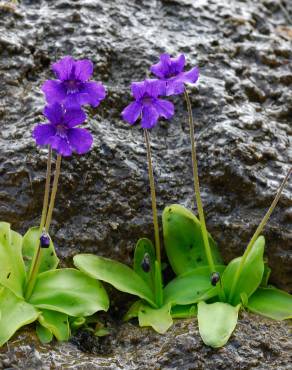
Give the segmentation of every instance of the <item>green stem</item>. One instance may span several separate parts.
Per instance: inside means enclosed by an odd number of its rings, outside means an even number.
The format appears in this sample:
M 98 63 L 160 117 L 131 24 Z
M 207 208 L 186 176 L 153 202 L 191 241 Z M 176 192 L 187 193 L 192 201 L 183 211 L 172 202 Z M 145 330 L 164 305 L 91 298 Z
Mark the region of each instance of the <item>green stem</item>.
M 262 220 L 258 226 L 247 247 L 242 257 L 241 258 L 240 263 L 234 277 L 229 297 L 229 301 L 231 302 L 237 282 L 241 273 L 246 260 L 255 242 L 259 236 L 265 226 L 277 204 L 280 198 L 282 192 L 286 183 L 287 182 L 292 171 L 291 167 L 282 182 L 272 203 Z
M 41 233 L 45 224 L 45 223 L 47 212 L 49 197 L 50 184 L 51 176 L 51 166 L 52 154 L 52 150 L 50 146 L 49 147 L 48 157 L 47 164 L 47 171 L 46 175 L 45 192 L 44 196 L 42 213 L 40 225 L 40 231 Z
M 161 270 L 161 258 L 160 245 L 159 228 L 157 210 L 156 196 L 154 179 L 152 162 L 151 153 L 150 141 L 149 134 L 147 129 L 144 129 L 144 134 L 146 145 L 147 152 L 148 170 L 149 179 L 151 196 L 152 205 L 153 221 L 155 238 L 156 258 L 158 262 L 160 268 Z
M 56 166 L 53 184 L 52 189 L 51 197 L 48 211 L 46 220 L 45 227 L 46 232 L 48 232 L 51 223 L 53 210 L 54 209 L 55 201 L 58 185 L 58 184 L 60 173 L 61 162 L 62 156 L 60 155 L 57 156 Z
M 41 262 L 41 253 L 40 242 L 39 240 L 36 252 L 33 258 L 30 270 L 25 293 L 25 300 L 29 299 L 32 293 L 37 277 Z M 59 155 L 57 156 L 56 167 L 52 190 L 50 202 L 45 224 L 45 231 L 48 232 L 51 221 L 55 200 L 57 189 L 60 172 L 61 160 L 61 156 Z M 48 175 L 51 171 L 50 160 L 51 162 L 51 155 L 50 157 L 51 152 L 49 152 L 47 171 L 46 187 L 45 193 L 49 191 L 49 185 L 47 185 L 49 183 L 48 179 Z M 44 201 L 44 206 L 47 207 L 48 197 L 46 202 L 45 198 L 49 196 L 45 194 Z M 40 228 L 40 234 L 43 229 L 43 224 Z M 42 217 L 41 223 L 44 222 L 43 215 Z M 44 213 L 43 210 L 42 215 Z
M 193 173 L 194 187 L 197 206 L 199 215 L 199 219 L 201 224 L 202 233 L 205 251 L 209 265 L 210 273 L 215 272 L 215 268 L 210 246 L 208 236 L 204 214 L 202 200 L 201 200 L 199 180 L 198 171 L 198 167 L 196 153 L 196 145 L 195 140 L 194 125 L 191 105 L 189 97 L 186 88 L 184 94 L 187 106 L 189 121 L 190 131 L 191 149 L 192 155 Z

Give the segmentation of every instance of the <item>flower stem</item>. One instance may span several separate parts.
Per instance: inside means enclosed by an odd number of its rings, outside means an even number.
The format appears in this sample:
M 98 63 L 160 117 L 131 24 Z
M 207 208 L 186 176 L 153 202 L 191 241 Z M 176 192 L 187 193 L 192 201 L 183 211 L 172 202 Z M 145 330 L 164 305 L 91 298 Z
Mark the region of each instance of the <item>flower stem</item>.
M 61 158 L 60 154 L 57 156 L 56 167 L 54 178 L 53 186 L 51 196 L 48 213 L 47 210 L 48 204 L 50 183 L 51 167 L 51 150 L 49 150 L 48 160 L 47 167 L 47 175 L 46 179 L 45 192 L 40 230 L 40 236 L 42 232 L 45 224 L 45 229 L 47 233 L 51 222 L 52 213 L 54 206 L 60 172 Z M 32 293 L 36 280 L 40 266 L 41 262 L 41 255 L 40 240 L 38 240 L 38 243 L 35 255 L 34 255 L 29 273 L 29 277 L 27 283 L 25 294 L 25 299 L 29 299 Z
M 153 221 L 155 238 L 156 258 L 158 262 L 160 269 L 161 267 L 161 259 L 160 244 L 159 229 L 157 211 L 156 195 L 153 171 L 150 142 L 149 134 L 147 129 L 144 129 L 144 134 L 146 145 L 147 152 L 148 170 L 149 181 L 150 185 L 151 197 L 152 205 Z
M 49 197 L 50 184 L 51 176 L 51 166 L 52 154 L 52 150 L 50 146 L 49 147 L 48 157 L 47 164 L 47 171 L 46 175 L 45 192 L 44 196 L 42 213 L 41 218 L 40 227 L 40 231 L 41 233 L 45 224 L 45 223 L 47 212 Z
M 255 242 L 259 236 L 265 226 L 277 204 L 279 200 L 284 187 L 288 180 L 292 172 L 292 168 L 290 168 L 284 179 L 281 184 L 273 201 L 271 205 L 262 220 L 258 226 L 247 247 L 242 257 L 241 258 L 240 263 L 234 277 L 229 296 L 229 303 L 232 300 L 237 282 L 241 273 L 246 260 Z
M 62 156 L 60 155 L 57 156 L 56 166 L 53 184 L 52 189 L 51 197 L 48 211 L 46 219 L 45 228 L 46 232 L 48 232 L 51 223 L 53 210 L 54 209 L 55 201 L 58 185 L 58 184 L 60 173 L 61 162 Z
M 189 121 L 190 131 L 191 149 L 192 155 L 193 173 L 194 187 L 197 206 L 199 215 L 199 219 L 201 224 L 202 235 L 204 244 L 205 251 L 209 265 L 210 273 L 215 272 L 215 268 L 210 246 L 208 236 L 204 214 L 202 200 L 201 200 L 199 180 L 198 171 L 198 167 L 196 153 L 196 147 L 193 118 L 190 100 L 186 88 L 184 94 L 187 106 Z

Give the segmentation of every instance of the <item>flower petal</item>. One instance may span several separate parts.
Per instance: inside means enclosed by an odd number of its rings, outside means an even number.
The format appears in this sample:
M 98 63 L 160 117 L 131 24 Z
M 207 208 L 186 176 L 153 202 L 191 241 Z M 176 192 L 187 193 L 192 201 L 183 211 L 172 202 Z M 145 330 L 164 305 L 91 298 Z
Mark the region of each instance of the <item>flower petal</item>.
M 79 101 L 80 99 L 81 104 L 89 104 L 94 107 L 97 107 L 101 101 L 105 98 L 106 94 L 105 87 L 101 84 L 103 83 L 95 82 L 85 82 L 84 84 L 83 82 L 81 89 L 79 90 L 80 92 Z
M 180 80 L 186 83 L 194 83 L 198 80 L 199 76 L 199 69 L 198 67 L 194 67 L 189 71 L 185 72 L 180 75 Z
M 45 117 L 47 117 L 50 122 L 55 125 L 60 124 L 62 121 L 63 115 L 63 111 L 62 106 L 58 103 L 54 103 L 51 105 L 47 105 L 44 109 L 43 113 Z
M 174 105 L 170 101 L 159 99 L 155 99 L 153 103 L 153 105 L 157 111 L 159 115 L 167 119 L 171 118 L 174 114 Z
M 68 139 L 70 144 L 73 148 L 78 154 L 83 154 L 89 151 L 91 146 L 93 142 L 93 138 L 91 134 L 86 129 L 78 128 L 73 128 L 68 130 L 68 135 L 67 133 Z
M 72 154 L 72 150 L 69 144 L 67 139 L 59 136 L 57 135 L 53 136 L 49 139 L 49 144 L 51 145 L 52 149 L 56 150 L 58 153 L 59 154 L 63 156 L 71 156 Z
M 185 58 L 184 54 L 180 54 L 177 58 L 171 58 L 170 68 L 170 72 L 173 76 L 174 75 L 181 73 L 183 71 L 185 64 Z
M 64 122 L 68 128 L 71 128 L 77 125 L 84 123 L 86 119 L 86 115 L 84 111 L 79 108 L 80 109 L 67 109 L 64 115 Z
M 169 73 L 171 61 L 170 55 L 168 54 L 162 54 L 160 57 L 160 61 L 156 64 L 152 65 L 150 69 L 153 74 L 160 78 L 166 78 Z
M 46 97 L 47 102 L 50 104 L 57 102 L 61 103 L 66 97 L 66 89 L 63 84 L 62 82 L 53 80 L 47 80 L 42 86 L 42 88 L 41 88 L 44 93 Z
M 142 116 L 141 125 L 143 128 L 150 129 L 156 125 L 159 117 L 159 115 L 157 111 L 152 105 L 147 105 L 149 106 L 144 106 L 142 112 Z
M 52 69 L 54 72 L 57 78 L 62 81 L 68 80 L 72 77 L 73 67 L 75 62 L 73 58 L 70 56 L 66 56 L 57 62 L 52 65 Z
M 86 82 L 92 76 L 93 72 L 93 63 L 89 60 L 85 59 L 83 60 L 79 60 L 74 63 L 74 69 L 75 79 L 80 80 L 78 81 Z
M 51 137 L 55 135 L 56 133 L 56 128 L 51 124 L 40 124 L 34 127 L 32 135 L 36 141 L 37 145 L 41 145 L 40 146 L 49 144 Z
M 134 124 L 135 122 L 139 117 L 142 111 L 142 104 L 139 102 L 135 101 L 135 102 L 130 103 L 122 112 L 121 114 L 124 120 L 128 122 L 130 124 Z
M 142 82 L 132 82 L 131 84 L 131 88 L 132 96 L 137 100 L 143 98 L 144 95 L 146 91 L 146 86 L 145 81 L 140 81 Z
M 168 96 L 181 94 L 183 93 L 185 88 L 184 84 L 185 83 L 178 78 L 179 77 L 175 77 L 168 80 L 166 80 L 166 95 Z
M 160 95 L 164 95 L 165 93 L 165 82 L 160 80 L 154 79 L 147 79 L 149 80 L 145 80 L 146 90 L 147 95 L 148 95 L 151 97 L 155 98 Z

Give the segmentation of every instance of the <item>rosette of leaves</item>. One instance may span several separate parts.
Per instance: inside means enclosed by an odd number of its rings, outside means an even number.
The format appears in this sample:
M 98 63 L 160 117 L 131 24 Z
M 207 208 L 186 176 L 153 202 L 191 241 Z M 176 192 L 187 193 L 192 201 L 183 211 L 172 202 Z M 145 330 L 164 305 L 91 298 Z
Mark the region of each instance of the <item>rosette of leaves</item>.
M 70 322 L 82 321 L 83 317 L 89 316 L 100 310 L 107 310 L 109 305 L 108 296 L 101 283 L 78 270 L 73 268 L 58 269 L 58 261 L 52 240 L 48 248 L 41 248 L 40 265 L 36 281 L 30 296 L 25 298 L 29 272 L 34 254 L 39 242 L 40 232 L 38 227 L 30 228 L 23 237 L 11 229 L 9 223 L 0 222 L 0 346 L 7 342 L 19 328 L 36 321 L 36 331 L 41 342 L 50 342 L 54 337 L 61 341 L 66 341 L 70 336 Z
M 200 222 L 192 212 L 179 205 L 173 205 L 166 207 L 163 213 L 163 224 L 164 244 L 170 265 L 178 276 L 174 281 L 183 281 L 188 278 L 188 288 L 190 292 L 204 290 L 204 295 L 198 298 L 197 310 L 199 329 L 200 334 L 205 344 L 215 348 L 225 345 L 236 326 L 240 308 L 247 309 L 252 312 L 277 320 L 284 320 L 292 317 L 292 296 L 287 293 L 268 284 L 269 275 L 271 271 L 264 261 L 264 254 L 265 240 L 263 236 L 259 236 L 253 244 L 248 254 L 234 259 L 226 266 L 222 266 L 222 259 L 214 241 L 209 234 L 209 240 L 214 261 L 221 268 L 216 267 L 217 276 L 221 277 L 216 281 L 212 281 L 212 275 L 208 266 L 203 243 Z M 208 280 L 215 284 L 206 289 Z M 244 262 L 240 270 L 239 265 L 244 257 Z M 179 290 L 175 293 L 179 296 Z
M 142 238 L 137 243 L 135 248 L 133 268 L 114 260 L 89 254 L 79 254 L 74 257 L 74 262 L 75 266 L 85 273 L 94 278 L 107 282 L 119 290 L 139 297 L 139 300 L 133 303 L 124 318 L 128 320 L 137 316 L 140 327 L 150 326 L 159 333 L 165 333 L 172 324 L 174 318 L 186 318 L 196 316 L 196 303 L 202 300 L 209 300 L 217 294 L 217 289 L 212 287 L 208 273 L 208 266 L 203 264 L 199 264 L 197 269 L 188 271 L 184 274 L 177 277 L 171 281 L 164 287 L 161 279 L 161 275 L 158 264 L 155 258 L 155 250 L 151 241 L 146 238 Z M 218 271 L 223 271 L 224 266 L 219 265 L 217 266 Z M 201 248 L 200 244 L 193 247 L 196 248 Z M 199 228 L 196 232 L 200 233 Z

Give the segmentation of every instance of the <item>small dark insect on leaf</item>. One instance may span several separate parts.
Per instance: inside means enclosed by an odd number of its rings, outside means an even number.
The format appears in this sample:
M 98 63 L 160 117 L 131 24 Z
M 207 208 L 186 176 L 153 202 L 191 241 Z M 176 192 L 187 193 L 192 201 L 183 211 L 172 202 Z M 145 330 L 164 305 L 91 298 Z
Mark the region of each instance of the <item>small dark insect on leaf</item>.
M 8 273 L 6 278 L 9 279 L 9 278 L 11 274 L 11 272 Z
M 211 283 L 213 286 L 217 286 L 216 285 L 220 280 L 220 274 L 218 272 L 214 272 L 211 274 L 210 281 L 211 279 Z
M 150 264 L 150 257 L 148 253 L 145 253 L 145 254 L 141 263 L 141 266 L 144 272 L 149 272 L 151 267 Z

